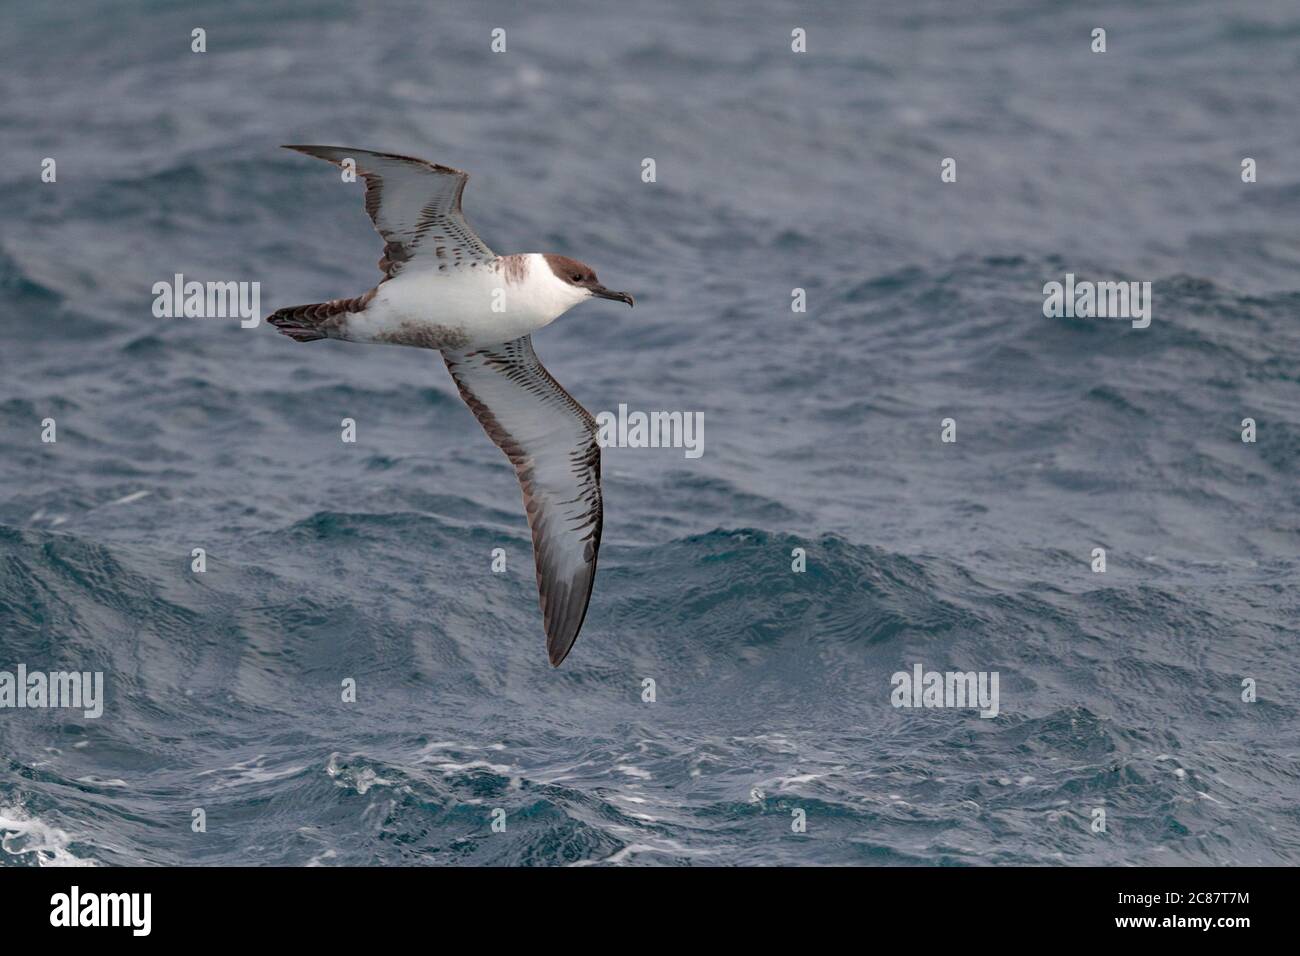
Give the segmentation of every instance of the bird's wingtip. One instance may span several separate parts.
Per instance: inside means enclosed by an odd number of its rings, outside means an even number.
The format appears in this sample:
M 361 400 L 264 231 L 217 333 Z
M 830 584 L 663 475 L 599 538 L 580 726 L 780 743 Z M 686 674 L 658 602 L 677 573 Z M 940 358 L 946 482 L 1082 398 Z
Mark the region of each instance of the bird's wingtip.
M 281 148 L 298 152 L 320 158 L 327 158 L 324 154 L 338 152 L 365 152 L 357 150 L 349 150 L 343 147 L 339 147 L 315 144 L 282 144 Z

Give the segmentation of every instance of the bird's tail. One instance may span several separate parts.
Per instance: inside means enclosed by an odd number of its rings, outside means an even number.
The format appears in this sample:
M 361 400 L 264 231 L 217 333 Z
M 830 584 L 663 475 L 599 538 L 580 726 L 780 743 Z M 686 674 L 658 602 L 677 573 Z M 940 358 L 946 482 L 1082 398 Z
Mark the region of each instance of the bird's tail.
M 328 334 L 322 327 L 322 319 L 315 313 L 328 303 L 315 303 L 278 309 L 265 320 L 277 328 L 281 333 L 299 342 L 307 342 L 327 338 Z
M 266 321 L 284 334 L 299 342 L 308 342 L 331 337 L 343 338 L 349 314 L 363 311 L 375 293 L 371 292 L 354 298 L 333 300 L 282 308 L 267 317 Z

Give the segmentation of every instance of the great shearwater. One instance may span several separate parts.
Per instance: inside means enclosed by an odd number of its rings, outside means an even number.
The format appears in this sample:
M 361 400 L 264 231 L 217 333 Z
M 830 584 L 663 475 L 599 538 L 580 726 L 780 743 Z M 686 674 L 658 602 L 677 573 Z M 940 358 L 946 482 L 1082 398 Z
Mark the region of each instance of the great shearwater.
M 566 658 L 582 626 L 592 591 L 603 519 L 597 428 L 593 416 L 550 375 L 533 350 L 530 334 L 546 326 L 575 305 L 593 296 L 633 304 L 632 295 L 606 289 L 587 265 L 562 255 L 529 253 L 496 256 L 477 235 L 464 218 L 460 200 L 469 175 L 462 171 L 406 156 L 330 146 L 293 145 L 286 147 L 352 170 L 365 180 L 365 209 L 385 244 L 379 267 L 385 277 L 364 295 L 279 309 L 266 320 L 299 343 L 331 338 L 353 342 L 390 344 L 440 350 L 458 390 L 490 438 L 509 458 L 520 484 L 531 533 L 549 660 L 556 667 Z

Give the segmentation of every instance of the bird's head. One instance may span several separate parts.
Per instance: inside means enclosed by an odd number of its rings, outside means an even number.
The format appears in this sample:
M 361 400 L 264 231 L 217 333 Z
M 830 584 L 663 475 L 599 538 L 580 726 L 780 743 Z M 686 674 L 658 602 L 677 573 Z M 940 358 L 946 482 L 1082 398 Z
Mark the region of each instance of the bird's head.
M 621 301 L 633 307 L 634 299 L 630 294 L 611 290 L 602 285 L 591 268 L 583 263 L 569 257 L 555 254 L 545 254 L 545 258 L 553 273 L 559 280 L 573 288 L 578 300 L 595 297 Z

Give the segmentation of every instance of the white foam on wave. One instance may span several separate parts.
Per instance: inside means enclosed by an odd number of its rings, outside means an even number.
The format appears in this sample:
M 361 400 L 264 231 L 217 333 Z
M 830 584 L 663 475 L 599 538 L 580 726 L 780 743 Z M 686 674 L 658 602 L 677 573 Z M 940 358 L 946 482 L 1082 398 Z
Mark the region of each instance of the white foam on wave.
M 435 769 L 440 770 L 445 774 L 462 773 L 478 770 L 484 770 L 497 775 L 508 776 L 512 773 L 512 767 L 508 765 L 495 764 L 482 760 L 475 760 L 461 763 L 447 762 L 435 764 Z
M 652 774 L 642 768 L 627 764 L 620 764 L 615 766 L 615 770 L 628 776 L 640 779 L 652 780 Z
M 341 753 L 335 752 L 329 756 L 324 770 L 334 781 L 337 786 L 354 789 L 359 795 L 365 795 L 373 786 L 390 787 L 395 785 L 395 781 L 379 776 L 375 770 L 367 766 L 363 766 L 359 769 L 340 764 Z
M 32 858 L 41 866 L 95 866 L 95 861 L 76 857 L 67 848 L 71 840 L 66 831 L 50 826 L 38 818 L 29 814 L 19 807 L 0 805 L 0 849 L 13 856 L 33 854 Z
M 126 504 L 136 501 L 148 496 L 152 493 L 150 490 L 140 490 L 106 503 L 111 506 Z
M 219 790 L 271 782 L 295 776 L 309 769 L 309 764 L 291 765 L 276 769 L 267 768 L 267 754 L 259 754 L 247 760 L 237 762 L 229 767 L 209 769 L 197 772 L 196 776 L 231 775 L 226 779 L 220 780 L 210 785 L 210 789 Z
M 670 838 L 664 838 L 658 843 L 632 843 L 601 859 L 588 859 L 571 862 L 568 866 L 575 867 L 610 865 L 619 865 L 632 862 L 634 857 L 647 854 L 660 854 L 678 858 L 688 858 L 705 857 L 715 854 L 717 850 L 697 848 L 689 848 Z

